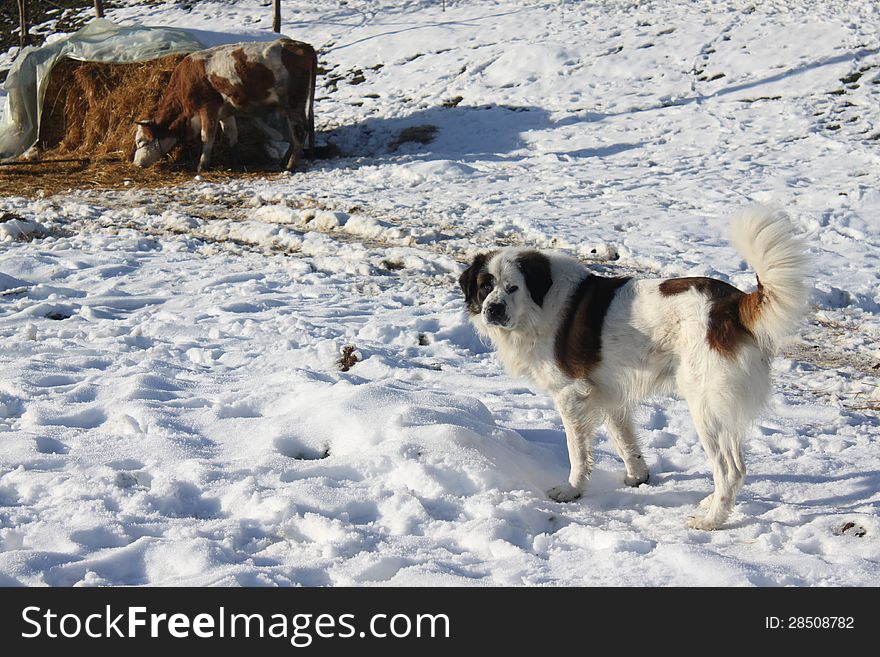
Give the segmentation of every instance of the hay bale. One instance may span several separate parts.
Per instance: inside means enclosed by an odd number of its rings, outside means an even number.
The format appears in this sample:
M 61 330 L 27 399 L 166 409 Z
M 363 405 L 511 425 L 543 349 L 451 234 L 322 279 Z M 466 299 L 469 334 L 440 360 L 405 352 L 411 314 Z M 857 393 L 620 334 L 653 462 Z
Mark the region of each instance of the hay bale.
M 185 55 L 178 54 L 140 63 L 126 64 L 83 62 L 67 59 L 60 61 L 51 72 L 44 101 L 38 144 L 42 159 L 79 157 L 96 160 L 110 156 L 130 163 L 134 154 L 135 120 L 151 117 L 160 102 L 174 69 Z M 277 166 L 278 158 L 267 157 L 267 135 L 250 120 L 243 118 L 239 123 L 239 143 L 237 149 L 241 161 L 246 164 Z M 167 156 L 171 163 L 194 167 L 200 153 L 200 143 L 190 143 L 176 146 Z M 227 141 L 218 135 L 212 156 L 212 167 L 228 165 L 231 159 Z M 278 125 L 279 117 L 272 117 Z
M 181 53 L 141 63 L 127 64 L 85 62 L 63 59 L 51 71 L 45 96 L 38 143 L 42 152 L 51 151 L 51 156 L 96 156 L 118 154 L 130 162 L 134 152 L 134 121 L 151 115 L 157 106 L 175 67 L 185 57 Z

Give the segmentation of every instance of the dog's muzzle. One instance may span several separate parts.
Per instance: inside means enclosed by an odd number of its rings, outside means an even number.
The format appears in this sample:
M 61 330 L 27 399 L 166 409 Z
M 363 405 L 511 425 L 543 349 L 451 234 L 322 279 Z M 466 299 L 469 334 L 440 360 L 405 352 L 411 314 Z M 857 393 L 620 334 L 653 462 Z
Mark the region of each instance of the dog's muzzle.
M 502 303 L 492 303 L 487 306 L 484 312 L 487 324 L 502 326 L 506 326 L 509 320 L 507 313 L 506 305 Z

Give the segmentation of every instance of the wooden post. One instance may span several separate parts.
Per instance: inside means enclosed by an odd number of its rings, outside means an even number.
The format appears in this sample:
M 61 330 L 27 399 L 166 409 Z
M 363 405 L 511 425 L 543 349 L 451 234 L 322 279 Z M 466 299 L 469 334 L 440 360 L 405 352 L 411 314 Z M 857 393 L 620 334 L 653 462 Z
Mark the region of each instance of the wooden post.
M 94 5 L 95 9 L 96 17 L 100 18 L 104 18 L 103 0 L 94 0 Z
M 277 33 L 281 33 L 281 0 L 273 0 L 274 9 L 273 24 L 273 31 Z
M 20 18 L 19 31 L 20 29 L 19 45 L 21 49 L 28 45 L 29 41 L 26 6 L 26 0 L 17 0 Z

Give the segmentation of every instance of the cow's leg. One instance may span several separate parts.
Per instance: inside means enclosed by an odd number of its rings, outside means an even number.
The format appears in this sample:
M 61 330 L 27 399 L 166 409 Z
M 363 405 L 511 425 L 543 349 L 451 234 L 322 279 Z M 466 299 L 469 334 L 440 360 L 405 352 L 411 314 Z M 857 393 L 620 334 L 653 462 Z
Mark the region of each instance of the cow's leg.
M 240 170 L 241 164 L 237 147 L 238 135 L 237 123 L 235 117 L 230 115 L 219 120 L 220 126 L 227 139 L 229 145 L 233 170 Z
M 305 116 L 300 116 L 302 112 L 285 112 L 285 116 L 289 130 L 291 140 L 291 144 L 286 156 L 287 158 L 286 170 L 293 171 L 303 150 L 305 135 L 305 127 L 306 123 Z
M 213 146 L 215 141 L 218 125 L 218 120 L 217 115 L 207 111 L 203 111 L 200 116 L 201 122 L 201 131 L 202 151 L 197 170 L 200 173 L 208 167 Z

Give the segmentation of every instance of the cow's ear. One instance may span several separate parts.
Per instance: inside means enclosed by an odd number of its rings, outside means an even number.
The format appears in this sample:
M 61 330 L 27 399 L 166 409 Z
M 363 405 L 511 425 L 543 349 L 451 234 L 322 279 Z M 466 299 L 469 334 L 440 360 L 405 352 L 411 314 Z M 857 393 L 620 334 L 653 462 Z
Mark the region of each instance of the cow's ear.
M 486 258 L 486 254 L 477 254 L 470 266 L 459 276 L 459 284 L 464 295 L 466 304 L 470 306 L 476 302 L 478 290 L 477 289 L 477 276 L 485 264 Z
M 553 282 L 550 270 L 550 262 L 546 255 L 537 251 L 529 251 L 520 255 L 517 260 L 518 265 L 524 277 L 526 286 L 534 303 L 539 306 L 543 306 L 543 301 Z

